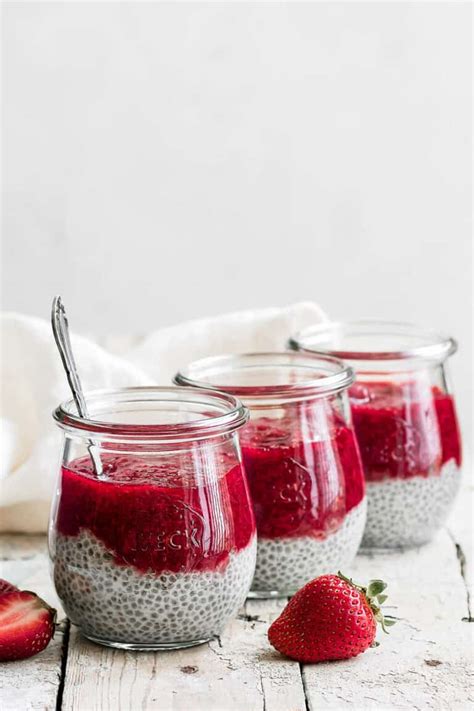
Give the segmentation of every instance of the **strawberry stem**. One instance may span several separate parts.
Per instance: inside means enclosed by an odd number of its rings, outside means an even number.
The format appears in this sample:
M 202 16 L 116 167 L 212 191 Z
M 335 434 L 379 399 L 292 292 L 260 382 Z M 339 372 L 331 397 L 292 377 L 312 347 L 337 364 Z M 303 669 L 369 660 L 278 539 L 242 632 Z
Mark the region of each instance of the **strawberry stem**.
M 354 583 L 354 581 L 338 571 L 338 577 L 359 591 L 364 595 L 376 621 L 381 625 L 383 631 L 388 634 L 387 627 L 393 626 L 397 621 L 396 617 L 389 615 L 384 615 L 381 608 L 387 599 L 387 595 L 383 594 L 387 587 L 386 583 L 379 579 L 370 580 L 367 587 L 360 586 Z

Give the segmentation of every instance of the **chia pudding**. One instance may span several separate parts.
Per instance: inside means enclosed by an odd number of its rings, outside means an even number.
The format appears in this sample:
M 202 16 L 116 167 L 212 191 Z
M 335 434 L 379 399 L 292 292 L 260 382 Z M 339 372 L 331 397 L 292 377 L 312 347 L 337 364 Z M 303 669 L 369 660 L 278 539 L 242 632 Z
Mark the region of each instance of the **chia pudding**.
M 363 547 L 378 548 L 411 547 L 427 543 L 445 522 L 459 487 L 461 476 L 461 442 L 454 401 L 449 385 L 448 360 L 457 350 L 457 342 L 452 338 L 409 323 L 365 320 L 320 324 L 305 329 L 291 338 L 289 345 L 299 352 L 340 358 L 355 370 L 356 380 L 349 389 L 352 418 L 360 450 L 367 486 L 367 523 L 363 541 Z
M 347 566 L 353 561 L 361 541 L 366 519 L 366 501 L 361 463 L 353 430 L 340 422 L 326 439 L 309 441 L 301 437 L 300 426 L 296 420 L 289 422 L 287 417 L 279 421 L 266 418 L 253 419 L 241 432 L 242 451 L 256 517 L 258 536 L 257 564 L 251 592 L 252 596 L 266 596 L 273 591 L 277 594 L 292 594 L 310 580 L 324 573 L 336 571 Z
M 72 622 L 80 626 L 84 634 L 93 640 L 153 647 L 195 643 L 218 635 L 245 600 L 254 573 L 256 550 L 255 526 L 249 503 L 247 487 L 241 466 L 235 466 L 209 481 L 198 481 L 195 471 L 196 461 L 174 458 L 158 465 L 155 457 L 105 454 L 102 458 L 105 478 L 97 479 L 89 457 L 80 458 L 63 467 L 53 555 L 53 575 L 56 588 L 65 610 Z
M 453 398 L 436 387 L 426 387 L 423 381 L 411 380 L 402 383 L 384 382 L 358 382 L 350 390 L 354 425 L 358 440 L 367 483 L 368 507 L 367 524 L 363 540 L 364 547 L 411 547 L 427 543 L 446 520 L 460 484 L 461 449 L 459 431 Z
M 193 362 L 175 376 L 175 383 L 195 387 L 212 387 L 239 397 L 250 412 L 250 422 L 238 432 L 256 520 L 258 541 L 256 570 L 250 597 L 274 597 L 291 595 L 312 579 L 324 573 L 335 572 L 351 563 L 360 544 L 366 519 L 365 483 L 358 447 L 352 426 L 347 390 L 354 380 L 353 371 L 336 358 L 303 354 L 286 351 L 219 356 Z

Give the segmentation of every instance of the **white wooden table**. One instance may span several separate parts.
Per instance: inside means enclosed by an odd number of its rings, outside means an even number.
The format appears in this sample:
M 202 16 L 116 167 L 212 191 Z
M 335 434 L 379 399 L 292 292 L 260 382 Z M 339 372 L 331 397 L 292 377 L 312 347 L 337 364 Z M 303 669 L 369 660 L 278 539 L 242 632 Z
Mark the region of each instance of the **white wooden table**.
M 472 685 L 472 644 L 474 595 L 472 591 L 472 512 L 470 502 L 473 487 L 465 484 L 449 523 L 431 545 L 414 551 L 359 555 L 349 573 L 360 582 L 379 576 L 389 583 L 390 600 L 397 603 L 396 613 L 401 619 L 388 636 L 380 634 L 381 646 L 353 660 L 305 666 L 283 658 L 267 644 L 266 634 L 269 623 L 283 607 L 286 601 L 248 601 L 238 618 L 229 625 L 221 638 L 194 649 L 162 653 L 132 653 L 102 648 L 84 640 L 61 613 L 61 627 L 47 650 L 30 660 L 0 665 L 0 707 L 2 711 L 40 709 L 76 711 L 102 710 L 219 711 L 312 711 L 319 709 L 437 709 L 441 711 L 472 708 L 474 697 Z M 1 575 L 23 588 L 35 591 L 60 609 L 49 575 L 46 541 L 43 536 L 1 536 Z

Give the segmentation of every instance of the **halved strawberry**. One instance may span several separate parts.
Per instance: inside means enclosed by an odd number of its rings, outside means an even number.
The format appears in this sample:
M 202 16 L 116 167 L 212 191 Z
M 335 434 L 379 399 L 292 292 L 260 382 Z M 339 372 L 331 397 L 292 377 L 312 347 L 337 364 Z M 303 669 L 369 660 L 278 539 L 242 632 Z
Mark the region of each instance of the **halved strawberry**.
M 56 611 L 50 607 L 34 593 L 27 591 L 11 591 L 0 596 L 0 661 L 8 661 L 22 659 L 35 655 L 46 647 L 53 636 L 55 627 Z
M 0 578 L 0 596 L 1 596 L 6 593 L 11 592 L 17 591 L 18 589 L 17 587 L 4 579 Z

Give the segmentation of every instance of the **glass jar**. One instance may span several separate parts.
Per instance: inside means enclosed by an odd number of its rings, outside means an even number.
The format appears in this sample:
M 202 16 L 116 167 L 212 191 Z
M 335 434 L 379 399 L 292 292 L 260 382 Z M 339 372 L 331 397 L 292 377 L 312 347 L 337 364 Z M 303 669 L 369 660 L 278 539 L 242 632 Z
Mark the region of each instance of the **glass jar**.
M 349 390 L 354 424 L 365 472 L 368 498 L 368 516 L 363 546 L 385 548 L 418 546 L 429 541 L 446 520 L 460 484 L 461 445 L 454 401 L 447 379 L 446 360 L 458 347 L 453 339 L 426 332 L 408 324 L 373 321 L 358 321 L 343 323 L 331 323 L 305 329 L 289 341 L 294 349 L 305 352 L 329 354 L 341 358 L 356 370 L 356 381 Z
M 212 391 L 154 387 L 92 392 L 86 396 L 91 420 L 80 419 L 72 400 L 60 405 L 53 416 L 63 432 L 62 461 L 50 522 L 49 546 L 55 587 L 68 616 L 87 638 L 108 646 L 138 650 L 172 649 L 200 644 L 219 634 L 247 597 L 254 571 L 256 552 L 255 522 L 238 444 L 237 431 L 248 421 L 248 412 L 235 397 Z M 96 473 L 91 455 L 101 464 Z
M 250 410 L 251 419 L 239 436 L 257 523 L 258 542 L 256 571 L 250 595 L 256 597 L 286 596 L 293 593 L 310 580 L 323 573 L 334 572 L 352 562 L 360 543 L 366 518 L 363 474 L 355 437 L 352 429 L 347 389 L 353 379 L 352 371 L 336 359 L 285 352 L 214 357 L 194 362 L 175 376 L 175 381 L 181 385 L 213 387 L 239 397 Z

